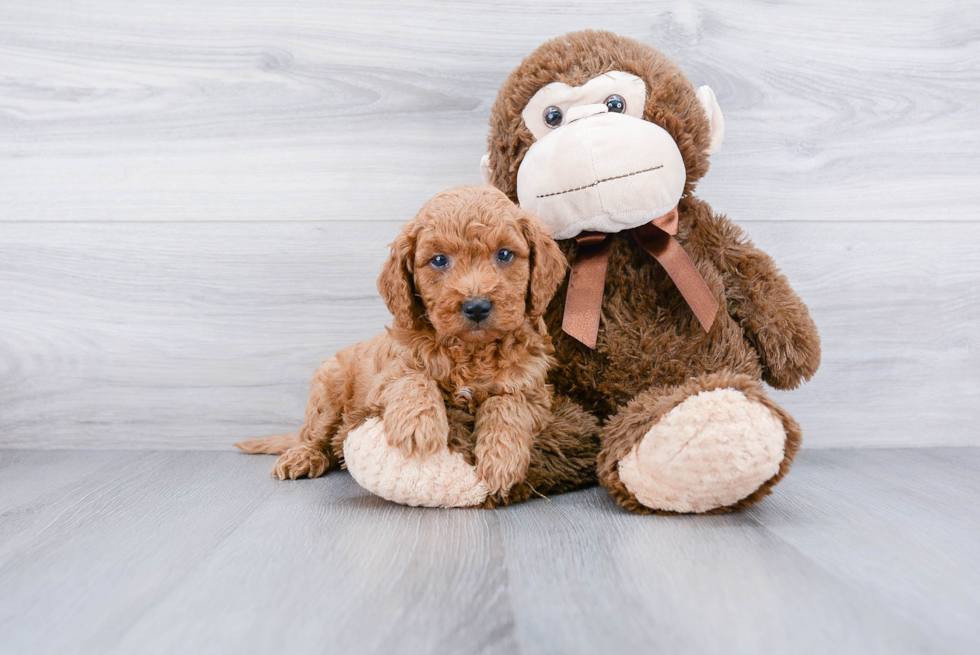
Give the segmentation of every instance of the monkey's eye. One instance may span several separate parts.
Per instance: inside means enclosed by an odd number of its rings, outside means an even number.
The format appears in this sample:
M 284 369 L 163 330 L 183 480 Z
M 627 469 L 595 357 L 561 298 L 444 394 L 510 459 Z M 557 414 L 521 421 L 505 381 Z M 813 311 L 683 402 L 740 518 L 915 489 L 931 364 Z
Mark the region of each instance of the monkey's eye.
M 502 248 L 498 250 L 496 256 L 497 260 L 501 263 L 510 263 L 514 258 L 514 252 L 509 250 L 510 249 Z
M 605 102 L 609 112 L 614 113 L 624 113 L 626 108 L 626 103 L 623 97 L 617 94 L 613 94 L 606 99 Z
M 433 257 L 430 261 L 431 266 L 436 269 L 445 269 L 449 264 L 449 259 L 446 255 L 438 254 Z
M 550 106 L 544 110 L 543 115 L 544 122 L 551 128 L 556 128 L 562 124 L 563 116 L 562 110 L 556 106 Z

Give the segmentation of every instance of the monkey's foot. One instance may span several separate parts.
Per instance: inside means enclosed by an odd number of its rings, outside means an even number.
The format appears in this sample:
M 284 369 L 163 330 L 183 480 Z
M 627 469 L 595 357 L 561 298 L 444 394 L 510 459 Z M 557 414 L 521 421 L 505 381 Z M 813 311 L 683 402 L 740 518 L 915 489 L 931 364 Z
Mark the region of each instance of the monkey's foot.
M 381 419 L 373 418 L 348 433 L 343 448 L 347 468 L 356 481 L 365 489 L 387 500 L 406 505 L 432 507 L 471 507 L 481 505 L 489 496 L 489 489 L 477 474 L 475 467 L 467 462 L 462 454 L 452 452 L 445 446 L 435 454 L 424 457 L 412 456 L 408 457 L 389 445 L 384 433 L 384 423 Z
M 642 394 L 609 423 L 604 434 L 605 452 L 600 457 L 600 475 L 604 484 L 623 507 L 639 512 L 680 513 L 724 512 L 748 506 L 763 498 L 788 470 L 801 440 L 798 427 L 794 420 L 767 397 L 757 382 L 749 378 L 725 373 L 700 378 L 667 392 Z

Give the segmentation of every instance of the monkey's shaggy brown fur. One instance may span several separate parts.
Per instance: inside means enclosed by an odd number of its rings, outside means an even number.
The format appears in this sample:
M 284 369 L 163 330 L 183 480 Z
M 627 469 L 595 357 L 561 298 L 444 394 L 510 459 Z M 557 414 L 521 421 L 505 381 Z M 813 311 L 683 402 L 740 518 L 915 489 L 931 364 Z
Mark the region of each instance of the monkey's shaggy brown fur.
M 565 397 L 556 397 L 552 409 L 552 415 L 547 425 L 534 441 L 526 478 L 510 490 L 509 494 L 491 494 L 482 506 L 489 509 L 525 501 L 533 496 L 546 497 L 594 485 L 598 481 L 595 463 L 600 449 L 600 427 L 596 418 Z M 450 449 L 463 455 L 470 464 L 476 465 L 475 447 L 477 435 L 473 432 L 474 416 L 464 411 L 450 409 Z
M 793 389 L 816 372 L 820 362 L 819 334 L 807 310 L 769 256 L 756 248 L 735 225 L 693 195 L 696 184 L 708 170 L 709 122 L 690 82 L 673 62 L 650 46 L 606 32 L 583 31 L 546 42 L 523 61 L 500 88 L 490 119 L 489 160 L 493 184 L 517 202 L 516 173 L 534 138 L 522 121 L 521 110 L 540 88 L 556 80 L 576 87 L 605 72 L 616 70 L 632 73 L 646 80 L 647 98 L 643 116 L 671 134 L 683 157 L 688 177 L 679 207 L 680 225 L 677 238 L 694 262 L 721 306 L 711 331 L 706 334 L 663 268 L 626 233 L 613 235 L 597 346 L 593 351 L 561 331 L 567 281 L 562 284 L 544 317 L 555 342 L 558 364 L 549 377 L 556 388 L 605 422 L 597 470 L 601 482 L 624 508 L 639 512 L 653 511 L 639 503 L 618 479 L 617 464 L 661 416 L 690 395 L 709 389 L 731 387 L 772 409 L 788 436 L 778 473 L 747 497 L 730 506 L 713 511 L 728 511 L 758 502 L 786 474 L 802 440 L 796 422 L 766 396 L 758 381 L 763 380 L 779 389 Z M 572 260 L 576 250 L 575 240 L 559 242 L 564 253 Z

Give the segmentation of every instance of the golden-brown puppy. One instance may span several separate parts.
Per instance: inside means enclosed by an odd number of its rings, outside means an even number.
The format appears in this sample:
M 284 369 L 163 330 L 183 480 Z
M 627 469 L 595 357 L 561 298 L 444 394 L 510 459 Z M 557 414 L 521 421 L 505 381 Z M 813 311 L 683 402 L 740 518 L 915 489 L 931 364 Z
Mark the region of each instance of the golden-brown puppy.
M 552 362 L 552 343 L 541 317 L 565 272 L 566 260 L 537 218 L 513 204 L 504 194 L 490 186 L 460 186 L 436 195 L 403 227 L 378 280 L 378 288 L 395 320 L 387 332 L 342 350 L 316 369 L 301 433 L 246 441 L 237 445 L 246 452 L 281 454 L 272 473 L 281 479 L 319 476 L 342 461 L 344 436 L 368 416 L 383 416 L 386 439 L 406 455 L 428 456 L 448 446 L 447 406 L 475 412 L 477 470 L 493 494 L 504 494 L 526 475 L 533 437 L 541 431 L 550 413 L 552 392 L 545 379 Z

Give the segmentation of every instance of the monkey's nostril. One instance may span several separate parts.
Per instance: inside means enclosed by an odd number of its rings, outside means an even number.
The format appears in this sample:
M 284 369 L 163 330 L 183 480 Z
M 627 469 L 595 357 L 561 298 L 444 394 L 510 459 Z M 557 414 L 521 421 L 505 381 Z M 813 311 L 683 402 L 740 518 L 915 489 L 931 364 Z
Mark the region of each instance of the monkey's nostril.
M 491 301 L 486 298 L 475 298 L 464 302 L 461 306 L 461 313 L 468 319 L 474 322 L 479 323 L 486 319 L 489 315 L 493 306 Z

